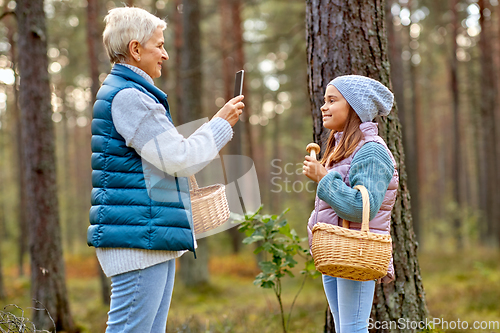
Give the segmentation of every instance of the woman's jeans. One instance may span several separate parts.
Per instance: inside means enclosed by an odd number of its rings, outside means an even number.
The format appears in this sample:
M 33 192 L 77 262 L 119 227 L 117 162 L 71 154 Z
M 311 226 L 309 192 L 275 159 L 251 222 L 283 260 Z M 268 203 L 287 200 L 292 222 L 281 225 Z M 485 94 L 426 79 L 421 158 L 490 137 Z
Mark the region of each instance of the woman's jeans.
M 168 261 L 143 269 L 128 272 L 111 277 L 111 283 L 112 291 L 110 309 L 108 315 L 107 328 L 106 333 L 165 333 L 166 327 L 167 317 L 170 305 L 174 282 L 175 272 L 175 258 Z
M 323 275 L 323 283 L 326 295 L 335 323 L 335 329 L 337 333 L 368 333 L 368 320 L 370 316 L 373 301 L 375 285 L 375 280 L 360 282 L 362 281 L 355 281 Z

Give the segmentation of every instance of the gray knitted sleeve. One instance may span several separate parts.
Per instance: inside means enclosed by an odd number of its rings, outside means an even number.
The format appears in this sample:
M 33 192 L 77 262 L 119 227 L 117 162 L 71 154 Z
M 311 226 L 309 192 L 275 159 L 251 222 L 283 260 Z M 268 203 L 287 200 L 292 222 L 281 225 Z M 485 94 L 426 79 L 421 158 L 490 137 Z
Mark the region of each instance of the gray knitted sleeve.
M 217 156 L 219 150 L 223 148 L 231 139 L 233 133 L 232 128 L 226 120 L 217 117 L 203 125 L 187 138 L 181 135 L 166 116 L 164 107 L 160 104 L 156 103 L 152 98 L 136 89 L 128 88 L 120 91 L 114 98 L 111 107 L 113 122 L 118 133 L 125 139 L 127 146 L 134 148 L 142 158 L 168 174 L 184 177 L 189 176 L 199 171 Z

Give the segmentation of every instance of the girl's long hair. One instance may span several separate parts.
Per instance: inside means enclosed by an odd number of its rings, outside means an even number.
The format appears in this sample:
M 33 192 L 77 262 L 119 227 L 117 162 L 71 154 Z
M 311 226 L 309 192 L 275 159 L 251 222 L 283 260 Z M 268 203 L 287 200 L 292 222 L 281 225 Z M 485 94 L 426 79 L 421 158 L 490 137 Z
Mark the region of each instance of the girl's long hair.
M 364 136 L 359 127 L 361 123 L 361 120 L 352 107 L 349 106 L 349 113 L 343 130 L 343 134 L 338 145 L 334 136 L 338 131 L 331 130 L 328 140 L 327 146 L 320 163 L 326 167 L 339 162 L 348 157 L 354 152 L 359 143 L 363 138 Z

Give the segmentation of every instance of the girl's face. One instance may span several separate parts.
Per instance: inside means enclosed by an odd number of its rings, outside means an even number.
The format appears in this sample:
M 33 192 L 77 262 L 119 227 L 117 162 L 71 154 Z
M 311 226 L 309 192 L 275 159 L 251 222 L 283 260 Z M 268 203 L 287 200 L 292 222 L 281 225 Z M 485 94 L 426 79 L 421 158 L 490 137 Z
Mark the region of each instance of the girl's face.
M 341 132 L 343 130 L 349 114 L 350 107 L 346 100 L 340 93 L 337 88 L 332 85 L 328 85 L 324 95 L 325 104 L 321 108 L 323 119 L 323 126 L 328 129 Z

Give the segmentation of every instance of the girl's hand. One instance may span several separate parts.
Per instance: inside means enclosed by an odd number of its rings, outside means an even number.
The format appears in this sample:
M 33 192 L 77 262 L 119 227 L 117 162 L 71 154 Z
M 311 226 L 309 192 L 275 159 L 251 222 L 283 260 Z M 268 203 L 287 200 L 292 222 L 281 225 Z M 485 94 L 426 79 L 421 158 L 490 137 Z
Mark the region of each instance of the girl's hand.
M 319 182 L 328 172 L 324 166 L 317 161 L 317 160 L 310 156 L 305 156 L 305 159 L 303 169 L 303 174 L 305 175 L 312 180 L 316 182 Z

